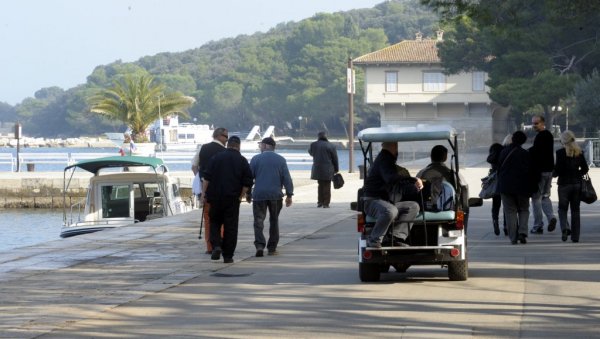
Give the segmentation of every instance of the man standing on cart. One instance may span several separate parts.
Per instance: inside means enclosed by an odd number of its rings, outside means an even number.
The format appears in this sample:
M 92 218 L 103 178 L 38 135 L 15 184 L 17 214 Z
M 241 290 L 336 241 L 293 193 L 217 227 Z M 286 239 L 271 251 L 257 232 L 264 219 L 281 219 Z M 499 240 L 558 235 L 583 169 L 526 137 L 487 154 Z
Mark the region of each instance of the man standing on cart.
M 392 204 L 389 197 L 391 187 L 398 187 L 400 191 L 410 194 L 423 189 L 423 182 L 418 178 L 402 176 L 397 170 L 396 164 L 398 153 L 398 144 L 394 142 L 383 142 L 381 151 L 375 160 L 368 173 L 363 190 L 364 212 L 369 216 L 376 218 L 376 222 L 367 240 L 367 247 L 381 248 L 384 235 L 387 233 L 389 227 L 396 219 L 400 224 L 394 228 L 392 241 L 394 246 L 409 246 L 406 241 L 413 223 L 407 222 L 414 220 L 419 211 L 419 205 L 414 201 L 403 201 Z

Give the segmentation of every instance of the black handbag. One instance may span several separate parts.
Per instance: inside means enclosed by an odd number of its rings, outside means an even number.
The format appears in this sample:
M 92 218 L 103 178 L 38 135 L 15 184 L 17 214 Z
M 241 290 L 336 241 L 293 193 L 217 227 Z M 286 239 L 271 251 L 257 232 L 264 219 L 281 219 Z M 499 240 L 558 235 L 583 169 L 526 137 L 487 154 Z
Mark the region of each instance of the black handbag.
M 594 203 L 597 199 L 597 195 L 591 181 L 591 179 L 587 173 L 582 177 L 580 195 L 580 200 L 586 204 L 590 204 Z
M 340 173 L 336 173 L 333 177 L 333 181 L 334 189 L 338 189 L 344 186 L 344 180 L 341 174 Z

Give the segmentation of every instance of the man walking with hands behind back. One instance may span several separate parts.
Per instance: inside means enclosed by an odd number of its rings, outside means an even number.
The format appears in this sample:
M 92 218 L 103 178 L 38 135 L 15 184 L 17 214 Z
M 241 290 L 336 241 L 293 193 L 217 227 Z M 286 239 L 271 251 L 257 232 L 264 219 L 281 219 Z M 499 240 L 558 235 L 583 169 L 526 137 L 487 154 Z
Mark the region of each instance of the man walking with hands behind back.
M 261 153 L 255 156 L 251 160 L 250 165 L 255 181 L 254 188 L 252 192 L 255 243 L 256 251 L 256 257 L 262 257 L 265 245 L 269 255 L 276 255 L 279 238 L 279 232 L 278 217 L 283 205 L 282 196 L 283 198 L 282 187 L 284 187 L 286 192 L 285 206 L 288 207 L 292 205 L 293 184 L 286 161 L 282 156 L 274 152 L 276 143 L 273 138 L 267 137 L 262 140 L 259 144 Z M 266 242 L 263 232 L 267 209 L 269 213 L 269 221 L 270 225 L 268 242 Z
M 207 169 L 204 173 L 202 194 L 210 204 L 210 240 L 213 248 L 211 260 L 219 260 L 222 252 L 224 263 L 233 263 L 233 257 L 237 244 L 240 202 L 253 185 L 252 174 L 246 158 L 240 154 L 240 138 L 232 135 L 228 140 L 226 150 L 215 155 L 210 162 Z M 223 237 L 220 232 L 221 225 L 223 225 Z M 250 198 L 245 199 L 250 203 Z
M 318 202 L 317 207 L 329 208 L 331 197 L 331 184 L 334 174 L 339 172 L 339 168 L 337 152 L 335 146 L 327 140 L 326 132 L 322 131 L 318 133 L 318 140 L 310 144 L 309 153 L 313 158 L 313 163 L 311 173 L 311 180 L 318 180 Z
M 548 221 L 548 232 L 554 231 L 557 221 L 553 211 L 552 203 L 550 198 L 552 175 L 554 168 L 554 138 L 551 132 L 545 128 L 545 120 L 543 116 L 536 115 L 532 119 L 532 124 L 533 128 L 537 133 L 532 146 L 529 150 L 531 157 L 533 169 L 533 178 L 538 180 L 538 191 L 533 194 L 531 198 L 534 220 L 533 226 L 530 232 L 533 234 L 543 234 L 543 215 L 545 214 Z

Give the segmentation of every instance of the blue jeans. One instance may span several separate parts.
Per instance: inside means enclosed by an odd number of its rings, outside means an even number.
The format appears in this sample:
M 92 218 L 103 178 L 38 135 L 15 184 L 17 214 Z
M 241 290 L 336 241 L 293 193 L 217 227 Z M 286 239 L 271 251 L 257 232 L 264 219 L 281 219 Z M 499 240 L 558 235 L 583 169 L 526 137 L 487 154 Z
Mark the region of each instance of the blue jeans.
M 279 239 L 279 234 L 278 217 L 283 206 L 282 199 L 277 200 L 253 201 L 254 231 L 255 239 L 254 243 L 256 249 L 264 249 L 266 244 L 268 251 L 274 251 L 277 247 Z M 267 243 L 263 233 L 264 225 L 264 221 L 266 217 L 267 209 L 269 213 L 269 221 L 270 225 L 269 230 L 269 239 Z
M 581 184 L 567 184 L 558 186 L 558 194 L 559 198 L 558 209 L 561 231 L 571 229 L 571 239 L 577 241 L 579 240 L 580 232 L 580 194 Z M 571 210 L 571 225 L 569 229 L 567 214 L 569 206 Z
M 398 218 L 398 225 L 395 225 L 392 232 L 395 237 L 405 240 L 410 233 L 410 229 L 413 223 L 406 222 L 414 220 L 420 209 L 418 203 L 411 201 L 405 201 L 399 202 L 394 205 L 387 201 L 378 199 L 365 200 L 364 207 L 365 213 L 369 216 L 377 218 L 368 240 L 370 242 L 381 242 L 390 225 Z
M 555 218 L 553 211 L 552 203 L 550 199 L 550 195 L 552 176 L 552 172 L 541 172 L 541 178 L 539 184 L 538 191 L 532 195 L 531 200 L 533 212 L 534 219 L 533 228 L 543 228 L 544 225 L 543 218 L 544 213 L 548 221 L 553 218 Z
M 516 195 L 501 194 L 502 204 L 503 206 L 509 238 L 513 242 L 517 241 L 519 235 L 527 236 L 528 229 L 529 209 L 529 197 Z

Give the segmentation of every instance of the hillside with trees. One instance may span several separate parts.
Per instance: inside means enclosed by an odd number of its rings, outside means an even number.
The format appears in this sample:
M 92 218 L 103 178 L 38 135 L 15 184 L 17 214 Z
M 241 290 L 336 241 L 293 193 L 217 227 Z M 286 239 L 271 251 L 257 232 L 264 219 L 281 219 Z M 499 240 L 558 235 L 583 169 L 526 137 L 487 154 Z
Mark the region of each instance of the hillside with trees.
M 298 22 L 281 23 L 267 32 L 240 36 L 210 42 L 195 49 L 177 53 L 167 52 L 141 58 L 132 64 L 116 61 L 110 64 L 97 66 L 84 84 L 67 90 L 56 87 L 43 88 L 14 107 L 0 102 L 0 121 L 21 121 L 28 136 L 67 137 L 93 135 L 124 130 L 124 124 L 91 112 L 89 99 L 100 92 L 129 76 L 150 76 L 165 86 L 168 92 L 178 92 L 195 99 L 195 104 L 188 110 L 190 116 L 181 120 L 226 127 L 232 130 L 247 130 L 253 125 L 275 125 L 279 133 L 292 133 L 300 127 L 305 130 L 329 129 L 332 134 L 344 135 L 347 126 L 346 61 L 405 39 L 413 39 L 418 30 L 432 36 L 438 27 L 438 16 L 415 0 L 396 0 L 384 2 L 372 8 L 329 14 L 323 13 Z M 377 114 L 363 104 L 363 81 L 359 72 L 356 87 L 355 108 L 357 128 L 379 124 Z

